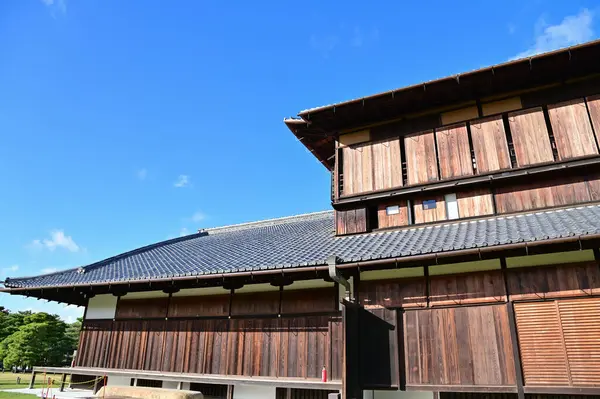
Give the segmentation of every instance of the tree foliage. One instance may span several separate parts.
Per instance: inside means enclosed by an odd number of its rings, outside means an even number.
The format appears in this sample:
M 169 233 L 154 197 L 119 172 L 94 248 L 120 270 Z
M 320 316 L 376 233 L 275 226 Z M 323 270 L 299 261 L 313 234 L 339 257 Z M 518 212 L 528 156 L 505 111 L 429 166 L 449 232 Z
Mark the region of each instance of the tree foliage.
M 28 311 L 12 313 L 0 306 L 0 361 L 5 369 L 14 366 L 61 366 L 69 363 L 69 357 L 77 347 L 81 324 L 80 320 L 68 325 L 57 316 L 42 312 L 34 313 Z

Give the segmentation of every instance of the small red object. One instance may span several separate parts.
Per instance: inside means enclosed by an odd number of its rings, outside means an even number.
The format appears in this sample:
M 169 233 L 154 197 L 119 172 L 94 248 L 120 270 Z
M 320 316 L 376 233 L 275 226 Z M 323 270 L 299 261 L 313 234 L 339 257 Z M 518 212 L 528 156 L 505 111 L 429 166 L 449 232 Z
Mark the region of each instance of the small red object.
M 323 367 L 322 372 L 322 382 L 327 382 L 327 371 L 325 367 Z

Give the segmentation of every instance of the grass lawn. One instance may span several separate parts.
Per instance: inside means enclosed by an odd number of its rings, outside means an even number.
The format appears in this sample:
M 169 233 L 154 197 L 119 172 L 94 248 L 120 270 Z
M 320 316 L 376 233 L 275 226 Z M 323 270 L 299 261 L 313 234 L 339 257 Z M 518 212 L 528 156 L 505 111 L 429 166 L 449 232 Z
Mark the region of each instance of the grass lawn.
M 24 373 L 14 374 L 11 372 L 0 372 L 0 390 L 9 389 L 21 389 L 28 388 L 31 377 L 31 373 Z M 41 388 L 47 386 L 44 382 L 44 376 L 40 373 L 36 374 L 35 388 Z M 53 378 L 55 382 L 53 384 L 54 387 L 59 387 L 61 375 L 59 374 L 48 374 L 45 378 Z M 7 398 L 10 396 L 3 395 L 0 391 L 0 398 Z M 21 377 L 21 383 L 17 384 L 17 377 Z M 16 394 L 11 394 L 16 398 Z M 24 397 L 29 397 L 29 395 L 25 395 Z M 69 377 L 67 375 L 67 382 Z
M 12 398 L 21 399 L 28 399 L 35 398 L 38 396 L 27 394 L 22 394 L 7 392 L 0 392 L 0 399 L 14 399 Z

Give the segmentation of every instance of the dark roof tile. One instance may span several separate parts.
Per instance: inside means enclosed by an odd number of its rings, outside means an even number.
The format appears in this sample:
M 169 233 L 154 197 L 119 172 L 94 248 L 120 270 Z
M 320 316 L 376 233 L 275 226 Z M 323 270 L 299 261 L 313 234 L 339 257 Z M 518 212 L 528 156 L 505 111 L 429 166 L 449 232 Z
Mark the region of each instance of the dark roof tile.
M 86 273 L 79 273 L 74 269 L 29 278 L 12 278 L 4 283 L 6 287 L 46 287 L 159 278 L 269 269 L 288 268 L 312 265 L 325 265 L 329 256 L 336 255 L 343 263 L 426 254 L 512 243 L 600 233 L 600 205 L 594 205 L 518 215 L 466 221 L 349 236 L 335 237 L 333 212 L 325 212 L 210 229 L 185 237 L 159 243 L 107 259 L 84 267 Z

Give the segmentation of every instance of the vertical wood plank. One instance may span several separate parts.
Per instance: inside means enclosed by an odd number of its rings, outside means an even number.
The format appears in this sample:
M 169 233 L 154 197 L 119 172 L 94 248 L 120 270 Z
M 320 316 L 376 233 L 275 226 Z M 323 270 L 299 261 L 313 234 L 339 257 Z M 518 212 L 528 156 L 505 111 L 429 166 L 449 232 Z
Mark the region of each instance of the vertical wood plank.
M 586 105 L 583 99 L 578 99 L 548 106 L 548 112 L 553 132 L 556 142 L 559 159 L 567 159 L 589 155 L 598 154 L 598 150 L 595 140 Z
M 484 173 L 511 168 L 510 156 L 502 116 L 500 115 L 471 122 L 470 127 L 474 153 L 475 153 L 476 164 L 478 173 Z
M 419 133 L 407 135 L 404 139 L 407 168 L 407 174 L 408 184 L 420 184 L 438 180 L 437 159 L 434 136 L 433 130 Z
M 552 162 L 554 159 L 544 116 L 542 108 L 536 108 L 512 112 L 508 114 L 508 118 L 515 150 L 517 163 L 518 167 L 548 162 Z
M 471 157 L 471 153 L 467 128 L 465 123 L 459 124 L 448 127 L 436 129 L 437 152 L 439 159 L 441 178 L 444 179 L 454 178 L 473 174 L 473 165 Z

